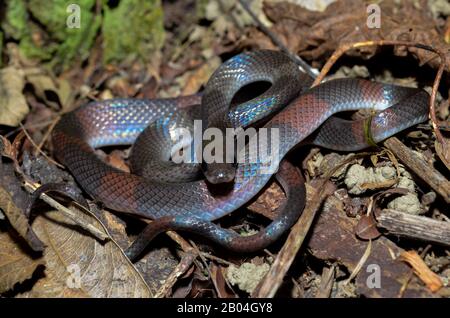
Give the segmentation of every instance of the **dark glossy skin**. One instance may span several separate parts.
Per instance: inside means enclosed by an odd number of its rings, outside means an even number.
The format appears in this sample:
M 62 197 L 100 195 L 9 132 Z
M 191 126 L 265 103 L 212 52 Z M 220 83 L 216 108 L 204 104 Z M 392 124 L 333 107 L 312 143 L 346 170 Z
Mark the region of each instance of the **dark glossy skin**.
M 211 222 L 239 208 L 257 195 L 273 175 L 263 170 L 268 166 L 263 162 L 252 163 L 248 160 L 237 165 L 233 182 L 226 191 L 217 191 L 215 186 L 203 180 L 181 183 L 159 182 L 117 170 L 101 161 L 94 153 L 93 148 L 102 146 L 133 143 L 146 126 L 162 118 L 171 118 L 187 105 L 197 104 L 198 96 L 174 99 L 150 100 L 118 99 L 91 103 L 65 115 L 52 132 L 56 157 L 69 169 L 86 192 L 113 210 L 135 214 L 155 220 L 129 250 L 130 257 L 138 255 L 150 238 L 167 229 L 179 229 L 194 232 L 234 251 L 254 251 L 265 247 L 273 242 L 295 223 L 304 206 L 304 188 L 301 176 L 293 166 L 282 160 L 288 152 L 305 142 L 308 136 L 316 144 L 347 151 L 358 150 L 371 145 L 367 140 L 368 131 L 374 143 L 427 119 L 428 94 L 421 90 L 354 79 L 345 79 L 329 81 L 309 90 L 292 100 L 302 87 L 301 76 L 296 67 L 290 71 L 291 78 L 285 78 L 286 71 L 280 74 L 281 66 L 289 68 L 287 59 L 282 53 L 270 51 L 259 51 L 239 55 L 224 64 L 227 72 L 216 71 L 217 80 L 210 80 L 203 96 L 202 106 L 211 105 L 208 114 L 208 126 L 219 122 L 220 114 L 224 112 L 224 107 L 218 108 L 218 100 L 230 100 L 226 89 L 236 92 L 246 82 L 267 80 L 273 83 L 277 77 L 284 85 L 273 84 L 269 92 L 259 104 L 252 100 L 231 110 L 226 107 L 227 121 L 231 126 L 246 125 L 254 121 L 255 116 L 251 109 L 264 116 L 282 107 L 273 101 L 283 100 L 287 106 L 262 127 L 279 129 L 279 158 L 271 163 L 280 167 L 276 175 L 287 195 L 287 201 L 282 211 L 270 225 L 256 235 L 242 237 Z M 363 109 L 381 110 L 370 121 L 348 122 L 338 119 L 327 120 L 336 112 Z M 233 85 L 232 74 L 245 79 L 240 85 Z M 247 147 L 241 150 L 246 159 L 250 158 L 253 150 Z M 271 67 L 279 58 L 283 62 L 276 67 Z M 316 135 L 311 134 L 326 122 Z M 160 123 L 170 124 L 170 119 Z M 168 126 L 161 125 L 162 132 Z

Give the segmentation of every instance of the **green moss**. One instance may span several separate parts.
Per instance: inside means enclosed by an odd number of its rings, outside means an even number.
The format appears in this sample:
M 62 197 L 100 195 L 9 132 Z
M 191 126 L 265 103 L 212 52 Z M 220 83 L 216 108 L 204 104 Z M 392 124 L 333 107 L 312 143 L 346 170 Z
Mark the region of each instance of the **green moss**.
M 162 47 L 164 41 L 163 12 L 160 0 L 121 0 L 116 8 L 110 8 L 104 3 L 104 19 L 102 29 L 104 45 L 103 58 L 105 63 L 122 60 L 133 55 L 148 61 L 154 52 Z
M 69 28 L 66 24 L 67 19 L 70 14 L 67 10 L 68 6 L 74 1 L 65 0 L 41 1 L 37 0 L 8 0 L 6 8 L 5 20 L 2 24 L 6 36 L 13 39 L 20 41 L 19 46 L 25 56 L 43 61 L 51 61 L 51 65 L 60 65 L 64 68 L 68 67 L 75 58 L 83 59 L 87 57 L 94 42 L 95 36 L 101 24 L 101 17 L 96 17 L 92 13 L 96 0 L 79 0 L 76 2 L 80 7 L 80 13 L 81 23 L 80 28 Z M 30 19 L 29 16 L 33 16 L 37 23 Z
M 87 58 L 94 43 L 100 27 L 103 33 L 103 50 L 104 62 L 119 61 L 131 56 L 138 56 L 145 60 L 149 60 L 155 50 L 160 49 L 164 41 L 163 15 L 161 0 L 120 0 L 116 8 L 108 8 L 107 1 L 103 1 L 103 12 L 98 14 L 94 13 L 97 0 L 54 0 L 50 1 L 32 0 L 7 0 L 6 5 L 5 19 L 1 24 L 6 40 L 12 39 L 19 42 L 20 50 L 25 56 L 39 60 L 59 69 L 64 69 L 72 65 L 75 60 L 81 61 Z M 68 18 L 72 13 L 67 11 L 68 7 L 72 2 L 80 6 L 80 28 L 69 28 L 66 23 Z
M 30 35 L 25 35 L 21 40 L 19 44 L 20 51 L 26 56 L 29 58 L 36 59 L 44 61 L 46 61 L 50 60 L 52 56 L 52 52 L 51 48 L 55 46 L 54 45 L 44 46 L 46 47 L 41 47 L 35 43 L 32 39 Z
M 25 1 L 21 0 L 15 1 L 10 0 L 6 4 L 6 9 L 5 18 L 2 23 L 2 27 L 5 33 L 5 37 L 20 41 L 19 46 L 22 52 L 27 56 L 42 59 L 49 58 L 52 56 L 44 51 L 46 50 L 37 47 L 32 40 L 32 33 L 35 28 L 32 24 L 28 22 L 29 18 Z
M 79 0 L 75 2 L 68 0 L 55 0 L 51 1 L 29 0 L 28 7 L 31 14 L 43 25 L 53 41 L 59 45 L 48 47 L 47 52 L 54 54 L 55 58 L 52 62 L 55 64 L 62 64 L 64 68 L 68 66 L 72 60 L 76 57 L 82 60 L 87 58 L 90 49 L 94 42 L 96 34 L 100 26 L 101 20 L 99 16 L 95 17 L 92 11 L 96 1 L 94 0 Z M 66 11 L 70 3 L 75 3 L 80 6 L 80 28 L 69 28 L 66 24 L 67 19 L 71 13 Z
M 28 33 L 27 28 L 27 21 L 28 17 L 25 4 L 22 0 L 12 1 L 7 2 L 5 16 L 4 20 L 2 23 L 2 27 L 6 35 L 16 40 L 20 40 L 24 35 Z

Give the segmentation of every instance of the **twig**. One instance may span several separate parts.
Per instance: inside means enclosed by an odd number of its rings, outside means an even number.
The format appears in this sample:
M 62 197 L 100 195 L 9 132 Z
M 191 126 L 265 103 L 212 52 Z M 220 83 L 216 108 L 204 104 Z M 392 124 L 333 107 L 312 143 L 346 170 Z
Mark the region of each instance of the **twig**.
M 43 192 L 40 196 L 41 199 L 48 204 L 59 211 L 93 236 L 101 241 L 104 241 L 110 238 L 109 236 L 98 229 L 92 224 L 83 221 L 70 209 L 64 206 Z M 25 181 L 25 189 L 31 193 L 35 191 L 38 187 L 37 185 L 32 183 L 28 181 Z
M 155 298 L 160 298 L 167 297 L 169 293 L 177 281 L 177 279 L 187 271 L 197 258 L 200 254 L 200 252 L 189 244 L 187 241 L 174 231 L 169 231 L 165 233 L 174 241 L 179 244 L 184 253 L 179 263 L 176 267 L 167 278 L 164 283 L 154 295 Z M 154 222 L 149 220 L 148 220 L 148 222 Z
M 234 265 L 233 263 L 225 260 L 216 256 L 209 254 L 205 252 L 200 252 L 203 257 L 216 261 L 219 263 L 230 266 L 230 265 Z
M 326 173 L 321 184 L 316 188 L 320 189 L 312 195 L 312 199 L 307 201 L 305 209 L 297 222 L 291 229 L 291 231 L 283 247 L 278 254 L 268 273 L 266 275 L 263 280 L 255 290 L 251 296 L 259 298 L 273 297 L 280 286 L 284 277 L 303 243 L 308 233 L 314 219 L 323 201 L 332 192 L 326 186 L 327 182 L 331 176 L 345 165 L 357 159 L 373 153 L 360 153 L 347 158 L 331 169 Z
M 402 286 L 399 292 L 398 297 L 398 298 L 402 298 L 406 290 L 408 285 L 412 278 L 414 274 L 414 269 L 413 271 L 412 267 L 405 282 Z M 427 245 L 424 249 L 420 255 L 421 258 L 424 258 L 426 254 L 431 247 L 431 245 Z
M 412 250 L 413 251 L 405 251 L 400 255 L 399 259 L 407 263 L 413 268 L 414 272 L 422 281 L 432 292 L 436 292 L 443 287 L 443 283 L 440 277 L 429 268 L 422 259 L 421 255 L 418 255 L 416 251 Z
M 450 222 L 439 221 L 428 217 L 413 215 L 389 209 L 385 209 L 376 214 L 377 226 L 378 227 L 388 230 L 388 233 L 414 239 L 441 244 L 441 245 L 450 246 Z
M 369 257 L 371 253 L 372 249 L 372 240 L 369 240 L 369 242 L 367 246 L 365 251 L 356 265 L 353 270 L 351 274 L 348 279 L 344 282 L 344 285 L 346 285 L 350 283 L 356 276 L 360 271 L 365 263 Z
M 60 116 L 57 116 L 51 123 L 49 128 L 46 131 L 42 139 L 38 145 L 36 149 L 37 152 L 42 152 L 41 150 L 45 142 L 46 142 L 54 128 L 58 122 L 60 118 Z
M 275 34 L 264 25 L 255 14 L 250 7 L 246 0 L 239 0 L 240 4 L 251 17 L 255 22 L 260 30 L 270 38 L 273 43 L 277 46 L 286 54 L 297 64 L 309 75 L 313 78 L 317 78 L 317 72 L 307 63 L 297 55 L 290 52 L 290 51 Z
M 26 124 L 22 126 L 25 127 L 28 129 L 33 128 L 35 129 L 38 128 L 42 128 L 47 126 L 53 122 L 53 120 L 48 120 L 50 121 L 45 121 L 37 123 L 31 124 Z M 23 130 L 21 126 L 19 126 L 14 129 L 3 135 L 3 137 L 8 138 L 10 137 L 19 131 Z
M 445 200 L 446 203 L 450 203 L 450 182 L 439 172 L 416 153 L 407 147 L 399 140 L 396 137 L 392 137 L 383 142 L 384 146 L 394 153 L 394 155 L 410 169 L 420 178 L 424 181 Z
M 174 241 L 179 244 L 183 251 L 187 253 L 189 251 L 191 251 L 192 247 L 187 241 L 174 231 L 169 231 L 165 233 Z
M 298 252 L 305 238 L 308 233 L 316 214 L 320 207 L 323 200 L 329 195 L 328 191 L 325 191 L 325 184 L 328 180 L 326 179 L 319 188 L 320 190 L 314 194 L 313 199 L 308 201 L 304 210 L 300 218 L 292 228 L 290 233 L 283 247 L 277 256 L 269 271 L 260 284 L 255 290 L 251 297 L 262 298 L 273 297 L 280 286 L 284 277 Z
M 54 164 L 59 167 L 64 169 L 65 167 L 58 163 L 47 155 L 47 154 L 40 149 L 39 148 L 29 134 L 25 128 L 21 123 L 20 126 L 25 135 L 30 142 L 39 152 L 41 154 L 50 162 Z
M 318 291 L 315 296 L 315 298 L 328 298 L 330 297 L 333 285 L 333 281 L 335 276 L 335 269 L 336 265 L 334 264 L 329 268 L 324 267 L 321 278 L 321 283 Z
M 172 272 L 161 287 L 154 296 L 156 298 L 161 298 L 166 297 L 176 282 L 178 278 L 182 275 L 189 269 L 196 258 L 198 254 L 197 254 L 192 247 L 191 250 L 184 254 L 180 262 Z
M 191 243 L 193 247 L 207 271 L 209 276 L 209 278 L 213 284 L 214 287 L 217 294 L 220 297 L 221 294 L 216 282 L 210 269 L 210 268 L 207 263 L 205 258 L 201 253 L 198 247 L 195 243 L 196 242 L 191 241 Z

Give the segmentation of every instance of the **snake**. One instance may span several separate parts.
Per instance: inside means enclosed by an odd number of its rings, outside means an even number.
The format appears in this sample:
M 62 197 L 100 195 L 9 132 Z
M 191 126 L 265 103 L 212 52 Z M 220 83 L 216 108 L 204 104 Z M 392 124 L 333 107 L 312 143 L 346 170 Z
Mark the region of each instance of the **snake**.
M 394 85 L 353 78 L 345 78 L 329 80 L 310 88 L 312 80 L 284 53 L 272 50 L 256 50 L 235 55 L 218 67 L 208 81 L 201 95 L 154 99 L 118 98 L 91 102 L 63 115 L 52 131 L 52 140 L 55 157 L 69 170 L 83 190 L 106 207 L 115 211 L 127 213 L 152 220 L 127 251 L 127 255 L 134 257 L 143 251 L 152 238 L 164 231 L 175 230 L 192 232 L 234 252 L 251 252 L 259 250 L 275 242 L 295 224 L 303 210 L 306 198 L 304 180 L 298 168 L 286 159 L 287 155 L 307 143 L 341 151 L 356 151 L 372 146 L 401 131 L 428 119 L 428 94 L 422 89 Z M 238 162 L 214 165 L 190 164 L 177 165 L 170 161 L 171 135 L 179 125 L 191 129 L 193 117 L 200 119 L 205 127 L 233 128 L 258 126 L 257 137 L 264 127 L 267 135 L 278 137 L 274 140 L 267 138 L 269 147 L 276 146 L 276 151 L 270 155 L 256 147 L 251 147 L 249 142 L 237 150 Z M 286 198 L 275 218 L 265 227 L 253 235 L 245 236 L 216 224 L 218 220 L 245 205 L 261 192 L 274 175 L 284 190 Z M 104 162 L 95 152 L 95 148 L 133 144 L 130 159 L 131 173 L 120 170 Z M 236 95 L 247 88 L 252 92 L 251 84 L 265 82 L 269 88 L 250 99 L 236 100 Z M 356 111 L 363 109 L 370 110 L 370 117 L 352 121 L 334 115 L 346 111 Z M 138 174 L 147 171 L 146 176 Z

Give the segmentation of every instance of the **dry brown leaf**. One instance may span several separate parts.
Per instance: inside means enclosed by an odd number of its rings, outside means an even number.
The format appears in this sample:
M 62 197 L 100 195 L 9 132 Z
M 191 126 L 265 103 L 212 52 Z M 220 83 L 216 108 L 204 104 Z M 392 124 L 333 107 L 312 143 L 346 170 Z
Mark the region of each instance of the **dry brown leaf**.
M 430 19 L 430 13 L 427 6 L 427 1 L 378 1 L 381 13 L 380 28 L 368 26 L 367 1 L 363 0 L 356 0 L 348 1 L 340 0 L 330 4 L 324 12 L 313 12 L 293 3 L 285 1 L 264 1 L 264 12 L 270 20 L 274 23 L 271 29 L 291 51 L 308 60 L 319 62 L 326 59 L 338 47 L 343 44 L 371 40 L 401 40 L 417 42 L 447 51 L 444 35 L 440 30 L 435 20 Z M 404 48 L 398 47 L 393 53 L 398 56 L 405 56 L 408 52 L 418 58 L 421 64 L 427 63 L 436 69 L 441 61 L 432 53 L 415 48 Z M 253 29 L 244 42 L 244 46 L 264 48 L 274 48 L 273 43 L 263 34 Z M 377 52 L 378 47 L 366 47 L 348 51 L 346 55 L 368 58 L 373 56 Z M 447 62 L 447 70 L 450 66 Z
M 43 258 L 34 259 L 23 250 L 11 236 L 8 232 L 0 232 L 0 293 L 2 293 L 12 289 L 16 283 L 20 283 L 27 279 L 31 278 L 37 267 L 44 264 Z
M 110 165 L 120 170 L 125 172 L 130 173 L 130 169 L 126 162 L 125 163 L 123 152 L 122 152 L 118 150 L 113 150 L 110 154 L 105 157 L 105 161 Z
M 360 238 L 364 240 L 369 240 L 378 238 L 381 234 L 378 230 L 376 226 L 377 225 L 375 220 L 372 214 L 368 215 L 363 214 L 365 215 L 362 215 L 357 224 L 355 228 L 355 234 Z
M 192 94 L 197 93 L 201 86 L 205 84 L 213 73 L 221 63 L 220 57 L 213 57 L 209 61 L 205 63 L 199 68 L 188 75 L 185 85 L 182 91 L 182 95 L 188 95 Z
M 22 70 L 13 66 L 9 66 L 0 70 L 0 125 L 17 126 L 24 118 L 28 114 L 29 109 L 22 91 L 25 84 L 24 75 Z
M 213 283 L 218 294 L 219 299 L 220 298 L 236 298 L 236 295 L 234 293 L 230 292 L 230 288 L 227 285 L 227 283 L 224 276 L 224 268 L 220 266 L 214 265 L 216 264 L 211 264 L 210 270 L 211 272 L 211 279 Z
M 436 140 L 435 143 L 435 149 L 437 154 L 441 160 L 445 165 L 450 172 L 450 140 L 448 139 L 444 139 L 445 143 L 444 145 L 440 143 Z
M 9 192 L 0 186 L 0 208 L 4 213 L 12 226 L 27 242 L 33 250 L 37 251 L 41 251 L 45 248 L 41 241 L 37 238 L 32 230 L 31 230 L 28 219 L 20 208 L 16 206 Z
M 271 220 L 275 219 L 279 211 L 279 207 L 285 202 L 286 198 L 282 189 L 276 182 L 272 182 L 268 188 L 260 195 L 247 207 L 250 211 L 261 214 Z
M 56 79 L 51 76 L 47 74 L 42 70 L 38 68 L 29 68 L 24 70 L 26 78 L 26 81 L 32 85 L 34 89 L 37 96 L 43 100 L 44 100 L 47 105 L 50 105 L 57 109 L 58 106 L 55 99 L 49 98 L 51 94 L 55 94 L 63 108 L 70 103 L 71 93 L 72 93 L 71 88 L 69 82 L 63 79 Z
M 33 287 L 31 291 L 21 294 L 20 297 L 151 297 L 151 291 L 139 273 L 124 255 L 118 246 L 112 241 L 102 244 L 76 227 L 72 221 L 60 213 L 53 211 L 37 217 L 33 225 L 33 229 L 37 234 L 47 245 L 44 255 L 46 266 L 45 273 L 46 277 L 40 279 Z M 79 217 L 93 223 L 92 217 L 80 213 Z

